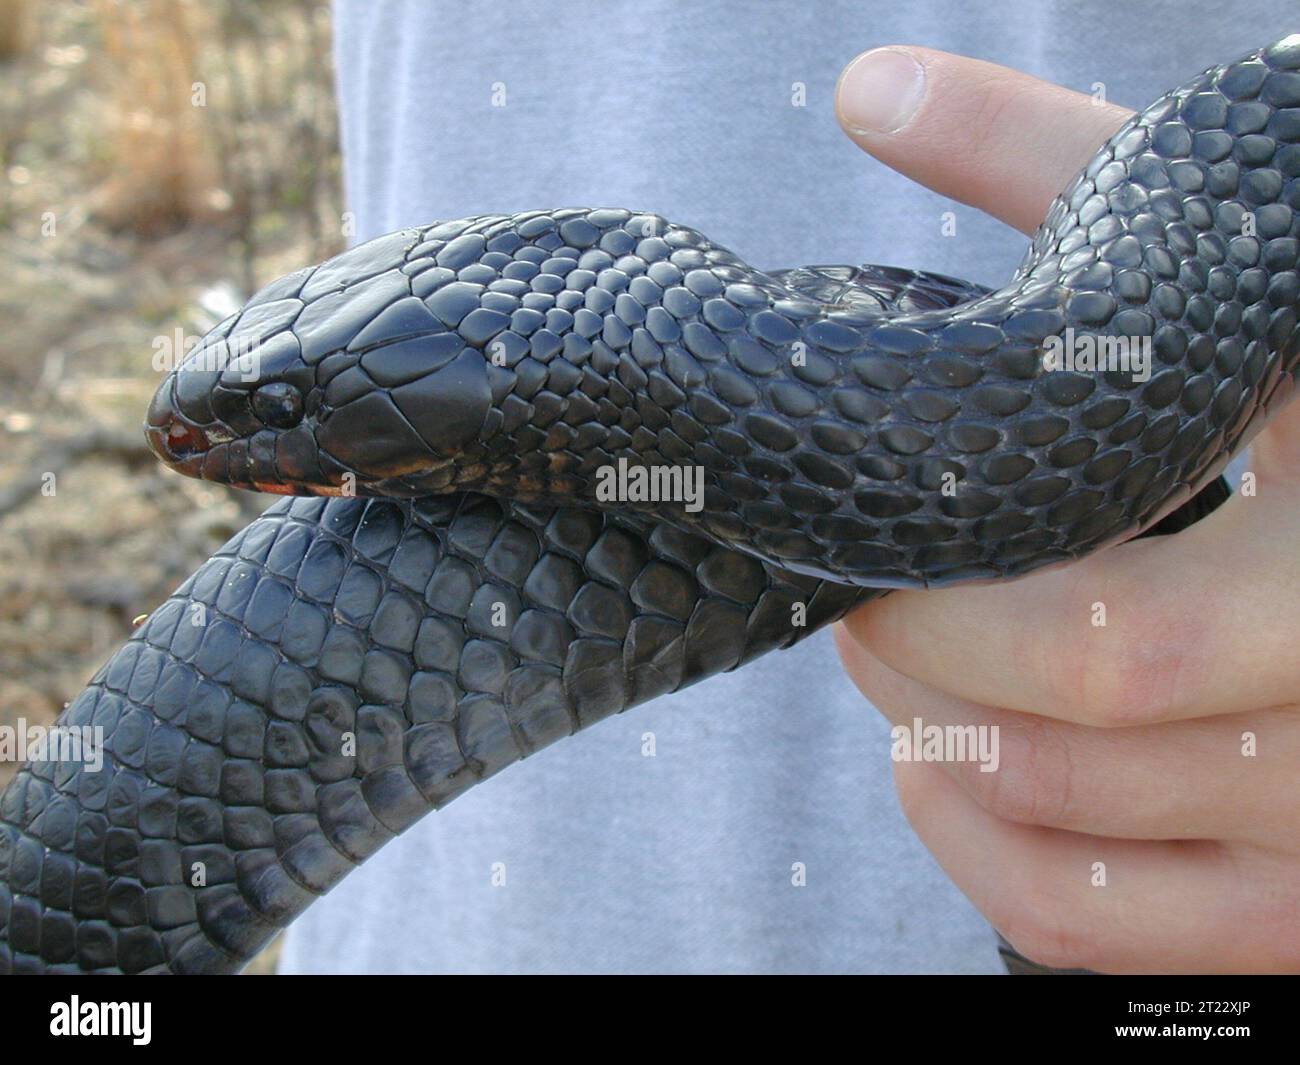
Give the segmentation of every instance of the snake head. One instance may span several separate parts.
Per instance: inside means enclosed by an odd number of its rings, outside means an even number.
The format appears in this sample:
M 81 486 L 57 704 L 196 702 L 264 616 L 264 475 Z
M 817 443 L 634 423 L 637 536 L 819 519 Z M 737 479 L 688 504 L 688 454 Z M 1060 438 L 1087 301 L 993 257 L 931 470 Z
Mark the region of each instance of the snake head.
M 168 466 L 185 474 L 232 485 L 288 494 L 320 481 L 323 473 L 314 455 L 314 415 L 308 416 L 308 399 L 315 387 L 315 369 L 304 362 L 292 332 L 284 331 L 264 340 L 252 329 L 242 330 L 230 319 L 203 338 L 196 350 L 166 376 L 150 406 L 144 433 L 151 448 Z
M 408 256 L 428 230 L 405 230 L 370 241 L 321 264 L 282 278 L 263 289 L 237 314 L 212 330 L 162 382 L 150 407 L 145 430 L 151 449 L 176 471 L 229 485 L 283 494 L 352 495 L 418 495 L 452 488 L 468 444 L 478 441 L 491 400 L 485 351 L 434 315 L 413 291 Z

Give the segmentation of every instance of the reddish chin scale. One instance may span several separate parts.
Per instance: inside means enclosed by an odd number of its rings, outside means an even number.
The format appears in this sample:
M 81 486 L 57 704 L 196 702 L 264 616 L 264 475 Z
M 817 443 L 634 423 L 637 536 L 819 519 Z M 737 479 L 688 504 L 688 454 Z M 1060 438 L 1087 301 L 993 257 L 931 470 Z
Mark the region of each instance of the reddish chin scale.
M 206 436 L 200 429 L 177 420 L 171 423 L 166 432 L 165 445 L 168 451 L 176 457 L 183 457 L 206 451 L 210 445 Z

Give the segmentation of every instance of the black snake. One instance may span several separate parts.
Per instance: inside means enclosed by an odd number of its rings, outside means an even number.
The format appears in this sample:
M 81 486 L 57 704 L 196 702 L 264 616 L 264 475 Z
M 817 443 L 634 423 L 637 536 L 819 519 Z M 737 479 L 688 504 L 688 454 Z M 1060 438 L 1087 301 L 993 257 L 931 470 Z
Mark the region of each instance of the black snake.
M 1014 576 L 1149 530 L 1205 486 L 1292 390 L 1299 360 L 1300 35 L 1192 79 L 1127 122 L 1056 201 L 1013 280 L 996 292 L 935 275 L 877 267 L 758 271 L 693 230 L 644 212 L 574 209 L 472 218 L 393 233 L 272 283 L 217 329 L 161 386 L 145 427 L 153 449 L 174 468 L 215 481 L 289 494 L 231 540 L 156 610 L 64 713 L 62 724 L 103 728 L 105 764 L 40 760 L 24 767 L 0 799 L 0 971 L 234 971 L 296 915 L 396 833 L 506 765 L 601 718 L 794 642 L 886 588 Z M 597 503 L 602 476 L 623 471 L 702 471 L 698 499 Z M 1089 363 L 1086 349 L 1110 357 L 1131 350 L 1130 362 Z

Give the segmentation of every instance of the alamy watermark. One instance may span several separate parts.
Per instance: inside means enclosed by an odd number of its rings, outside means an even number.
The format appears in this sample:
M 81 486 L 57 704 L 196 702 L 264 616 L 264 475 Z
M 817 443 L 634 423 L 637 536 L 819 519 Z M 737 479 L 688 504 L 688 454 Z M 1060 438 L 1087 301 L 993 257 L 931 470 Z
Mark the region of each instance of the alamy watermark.
M 612 503 L 681 502 L 687 512 L 696 513 L 704 508 L 704 469 L 700 466 L 642 465 L 630 463 L 626 458 L 620 457 L 615 465 L 603 465 L 595 471 L 595 493 L 597 501 Z
M 978 762 L 981 772 L 996 772 L 1000 763 L 999 725 L 927 725 L 917 716 L 910 725 L 896 725 L 891 730 L 891 759 L 897 762 Z
M 134 1045 L 148 1045 L 151 1040 L 151 1002 L 124 1001 L 112 1002 L 83 1001 L 75 994 L 67 1001 L 56 1001 L 51 1006 L 49 1031 L 52 1036 L 99 1036 L 130 1037 Z
M 244 382 L 256 380 L 261 376 L 260 341 L 252 335 L 220 339 L 202 346 L 202 337 L 186 333 L 179 326 L 171 335 L 161 334 L 155 337 L 152 343 L 153 352 L 151 363 L 153 370 L 162 373 L 177 371 L 212 371 L 237 373 Z
M 1085 334 L 1076 336 L 1073 327 L 1067 327 L 1062 335 L 1045 339 L 1042 366 L 1045 371 L 1104 372 L 1121 372 L 1130 374 L 1134 382 L 1142 383 L 1150 380 L 1152 368 L 1152 342 L 1149 336 L 1137 337 Z
M 0 761 L 82 763 L 88 772 L 98 772 L 104 765 L 104 731 L 102 726 L 29 725 L 25 719 L 18 718 L 16 725 L 0 725 Z

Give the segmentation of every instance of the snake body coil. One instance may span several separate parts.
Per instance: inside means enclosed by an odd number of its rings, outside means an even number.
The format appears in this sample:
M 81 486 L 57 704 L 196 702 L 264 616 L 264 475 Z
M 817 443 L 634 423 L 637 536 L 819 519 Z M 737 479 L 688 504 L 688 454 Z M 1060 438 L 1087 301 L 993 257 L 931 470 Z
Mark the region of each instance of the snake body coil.
M 148 619 L 64 713 L 61 723 L 103 728 L 106 763 L 32 762 L 0 797 L 0 970 L 191 971 L 235 970 L 308 904 L 399 831 L 498 769 L 598 719 L 791 643 L 886 588 L 1014 576 L 1146 531 L 1202 488 L 1292 391 L 1300 357 L 1300 35 L 1189 81 L 1126 123 L 1055 203 L 1012 282 L 994 293 L 950 278 L 878 267 L 757 271 L 694 231 L 646 213 L 576 209 L 473 218 L 390 234 L 267 286 L 163 383 L 147 417 L 150 445 L 174 468 L 215 481 L 314 498 L 281 501 L 231 540 Z M 702 507 L 667 501 L 602 504 L 596 486 L 620 461 L 633 468 L 702 470 Z M 1055 366 L 1043 357 L 1082 342 L 1091 350 L 1149 352 L 1148 364 Z

